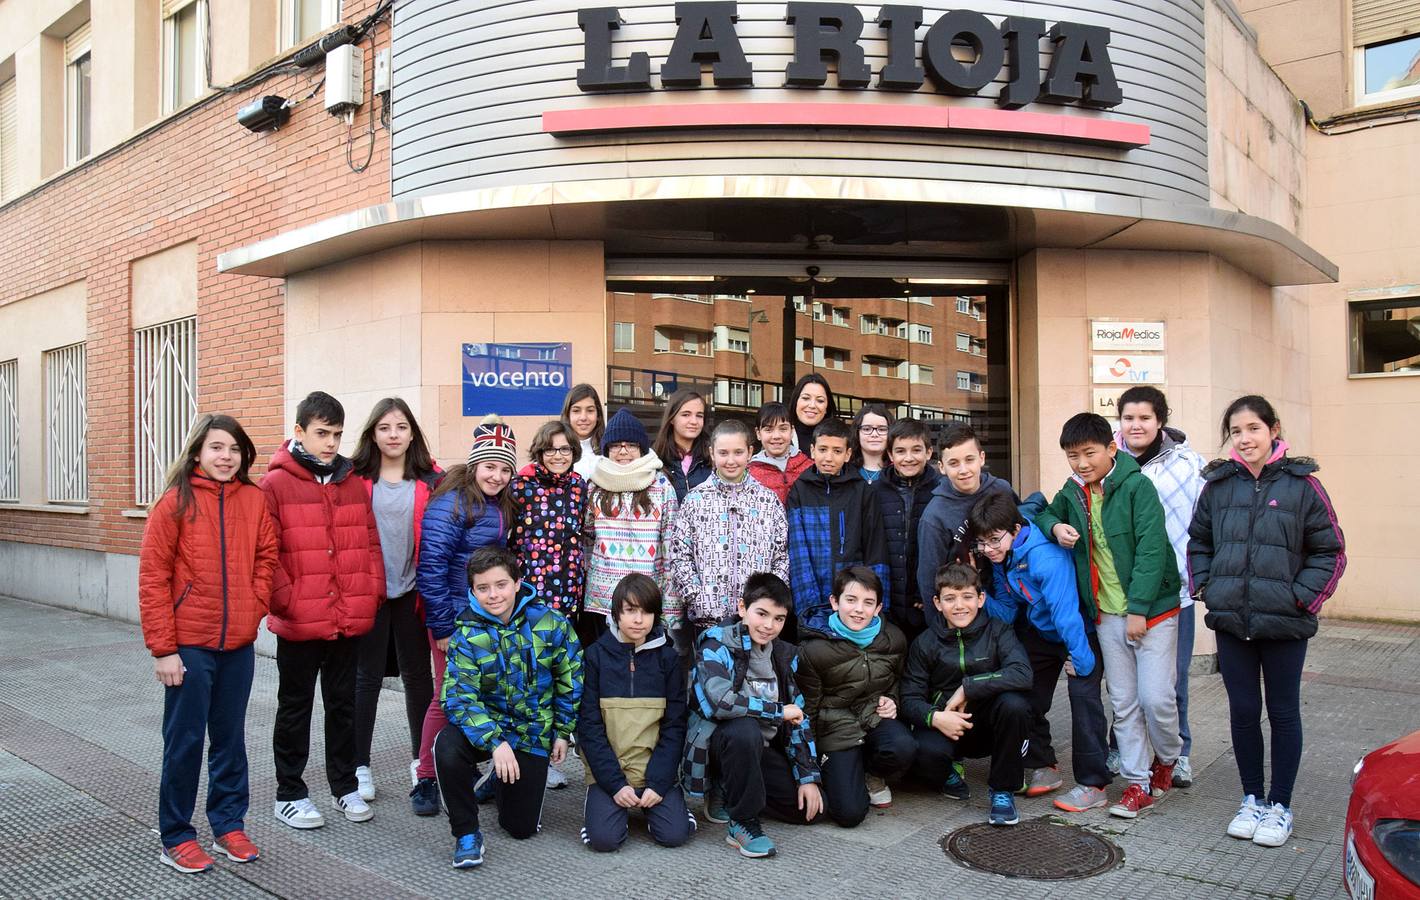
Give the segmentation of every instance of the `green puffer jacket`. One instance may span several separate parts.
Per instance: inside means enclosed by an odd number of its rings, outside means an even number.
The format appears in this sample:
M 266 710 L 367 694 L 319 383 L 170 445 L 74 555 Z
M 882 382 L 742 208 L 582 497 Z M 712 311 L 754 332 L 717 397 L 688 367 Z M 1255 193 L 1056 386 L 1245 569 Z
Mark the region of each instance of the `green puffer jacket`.
M 1151 624 L 1178 610 L 1181 585 L 1173 549 L 1169 542 L 1164 511 L 1153 483 L 1144 475 L 1136 461 L 1126 453 L 1119 453 L 1103 483 L 1103 526 L 1121 586 L 1126 597 L 1128 614 L 1145 616 Z M 1089 504 L 1091 496 L 1078 476 L 1071 476 L 1046 508 L 1035 517 L 1034 524 L 1054 542 L 1053 526 L 1064 523 L 1073 527 L 1081 536 L 1073 551 L 1082 612 L 1096 623 L 1099 619 L 1094 582 L 1094 567 L 1090 552 Z
M 882 621 L 881 630 L 865 650 L 828 629 L 805 629 L 801 635 L 797 681 L 805 699 L 805 713 L 813 728 L 816 744 L 821 754 L 861 746 L 869 732 L 881 722 L 876 711 L 879 697 L 886 695 L 895 698 L 908 647 L 904 633 L 892 622 Z

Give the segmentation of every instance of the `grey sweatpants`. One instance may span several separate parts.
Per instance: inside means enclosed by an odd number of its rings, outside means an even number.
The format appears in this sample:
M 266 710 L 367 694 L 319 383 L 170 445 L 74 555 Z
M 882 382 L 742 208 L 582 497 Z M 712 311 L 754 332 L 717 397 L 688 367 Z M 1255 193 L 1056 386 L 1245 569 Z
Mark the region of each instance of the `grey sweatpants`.
M 1177 616 L 1170 617 L 1150 627 L 1141 641 L 1129 642 L 1126 636 L 1126 616 L 1103 614 L 1101 618 L 1098 633 L 1114 719 L 1114 729 L 1120 752 L 1121 776 L 1127 781 L 1148 789 L 1151 764 L 1155 757 L 1167 765 L 1175 762 L 1182 751 L 1175 689 L 1177 674 Z

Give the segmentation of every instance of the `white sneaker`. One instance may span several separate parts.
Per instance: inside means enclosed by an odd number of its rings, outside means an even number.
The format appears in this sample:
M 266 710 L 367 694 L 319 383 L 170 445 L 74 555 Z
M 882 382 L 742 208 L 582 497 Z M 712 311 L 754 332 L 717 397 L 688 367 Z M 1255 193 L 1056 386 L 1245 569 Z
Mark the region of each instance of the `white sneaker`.
M 565 788 L 568 783 L 566 776 L 555 767 L 549 766 L 547 773 L 546 789 L 551 790 L 555 790 Z
M 325 824 L 323 816 L 310 799 L 306 797 L 298 800 L 288 801 L 277 800 L 274 805 L 274 814 L 278 820 L 294 828 L 301 829 L 312 829 L 320 827 Z
M 332 797 L 331 803 L 333 807 L 342 812 L 347 820 L 354 822 L 364 822 L 373 818 L 374 812 L 356 790 L 341 797 Z
M 1227 828 L 1228 835 L 1239 839 L 1250 840 L 1254 837 L 1259 824 L 1267 810 L 1265 806 L 1257 800 L 1254 795 L 1249 794 L 1244 797 L 1238 812 Z
M 417 759 L 412 760 L 409 767 L 412 787 L 417 787 L 419 779 L 418 774 L 419 760 Z
M 1282 847 L 1287 841 L 1293 832 L 1293 815 L 1288 808 L 1278 802 L 1267 808 L 1252 837 L 1253 843 L 1266 847 Z
M 356 768 L 355 774 L 357 781 L 357 791 L 359 795 L 363 800 L 368 801 L 375 799 L 376 791 L 371 771 L 368 766 L 360 766 Z
M 892 805 L 893 797 L 890 789 L 883 778 L 870 773 L 865 775 L 865 783 L 868 793 L 870 805 L 875 808 L 887 808 Z

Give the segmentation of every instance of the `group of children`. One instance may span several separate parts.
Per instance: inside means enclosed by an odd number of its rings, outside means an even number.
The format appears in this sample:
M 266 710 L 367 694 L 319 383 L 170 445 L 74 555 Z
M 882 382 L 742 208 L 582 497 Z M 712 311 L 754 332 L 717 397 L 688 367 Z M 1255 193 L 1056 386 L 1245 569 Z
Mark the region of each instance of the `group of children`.
M 706 399 L 689 390 L 671 395 L 655 440 L 627 409 L 606 420 L 596 389 L 581 384 L 569 392 L 561 417 L 540 427 L 519 470 L 513 431 L 494 414 L 478 424 L 466 462 L 440 471 L 408 406 L 392 397 L 374 407 L 350 460 L 339 454 L 345 412 L 333 397 L 316 391 L 298 405 L 293 436 L 275 452 L 258 489 L 248 478 L 256 448 L 229 416 L 202 416 L 149 519 L 139 568 L 143 628 L 165 696 L 161 826 L 164 862 L 187 873 L 212 867 L 191 825 L 206 730 L 210 736 L 208 816 L 215 850 L 240 863 L 259 856 L 242 829 L 248 794 L 242 727 L 252 676 L 252 643 L 263 614 L 277 638 L 276 819 L 299 829 L 325 824 L 304 781 L 315 683 L 321 681 L 330 805 L 352 822 L 372 819 L 371 738 L 379 687 L 392 651 L 405 686 L 414 813 L 450 816 L 456 868 L 483 863 L 479 803 L 495 802 L 500 828 L 519 839 L 537 832 L 545 789 L 567 783 L 559 768 L 575 744 L 588 772 L 583 841 L 598 852 L 618 848 L 637 809 L 660 845 L 679 846 L 696 830 L 686 797 L 703 797 L 703 819 L 726 825 L 726 841 L 750 858 L 774 855 L 761 818 L 856 826 L 906 779 L 965 801 L 964 758 L 989 757 L 990 823 L 1017 823 L 1016 795 L 1039 796 L 1063 787 L 1046 718 L 1061 669 L 1068 674 L 1075 785 L 1054 804 L 1071 813 L 1109 805 L 1113 751 L 1126 786 L 1109 813 L 1134 818 L 1172 787 L 1190 785 L 1187 685 L 1195 597 L 1206 599 L 1227 691 L 1245 800 L 1227 832 L 1271 847 L 1286 842 L 1301 733 L 1297 696 L 1306 641 L 1345 564 L 1342 534 L 1310 461 L 1287 456 L 1275 413 L 1262 397 L 1240 397 L 1222 418 L 1233 457 L 1206 467 L 1169 420 L 1162 392 L 1134 387 L 1121 398 L 1121 431 L 1088 412 L 1066 421 L 1060 440 L 1073 474 L 1049 504 L 989 475 L 981 442 L 968 426 L 954 422 L 935 440 L 927 425 L 871 405 L 845 426 L 824 378 L 801 378 L 786 404 L 765 404 L 750 428 L 730 419 L 706 433 Z M 1273 737 L 1273 791 L 1263 794 L 1261 681 L 1266 680 Z M 1107 679 L 1113 727 L 1100 697 Z

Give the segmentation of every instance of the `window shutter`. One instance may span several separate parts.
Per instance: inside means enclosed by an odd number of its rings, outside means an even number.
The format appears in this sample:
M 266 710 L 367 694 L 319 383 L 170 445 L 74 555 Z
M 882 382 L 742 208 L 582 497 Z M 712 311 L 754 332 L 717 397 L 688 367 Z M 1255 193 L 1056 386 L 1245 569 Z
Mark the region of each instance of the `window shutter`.
M 1413 34 L 1420 33 L 1420 6 L 1413 0 L 1353 0 L 1353 43 L 1357 46 L 1364 46 Z
M 72 64 L 75 60 L 89 51 L 90 44 L 91 26 L 90 22 L 86 21 L 72 32 L 65 40 L 65 58 L 66 64 Z
M 0 202 L 7 202 L 18 194 L 18 157 L 16 80 L 12 78 L 0 85 Z

